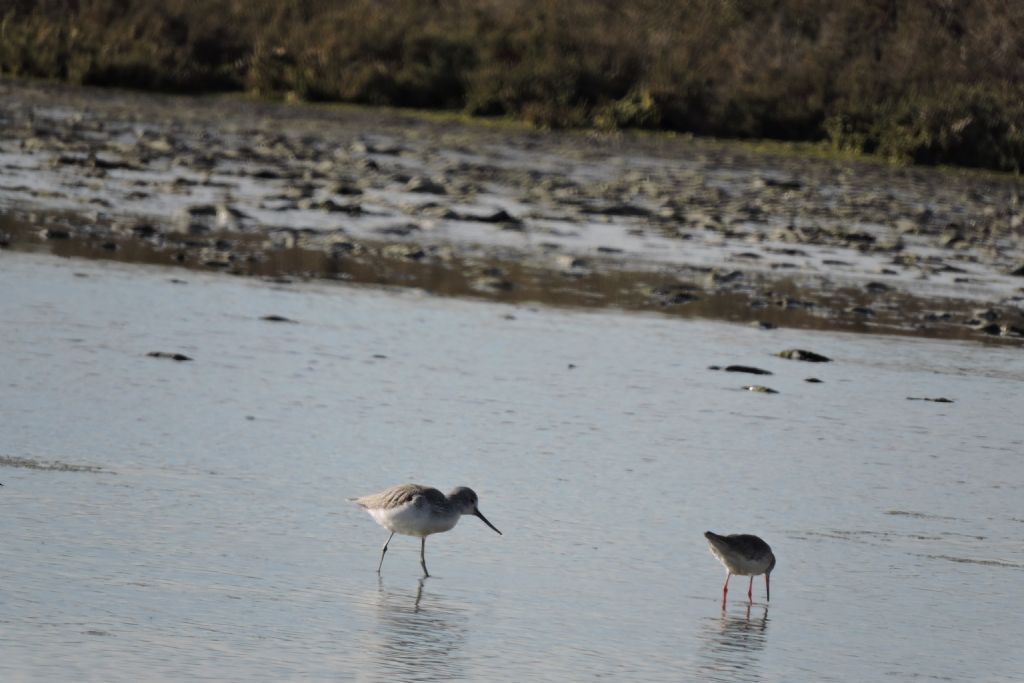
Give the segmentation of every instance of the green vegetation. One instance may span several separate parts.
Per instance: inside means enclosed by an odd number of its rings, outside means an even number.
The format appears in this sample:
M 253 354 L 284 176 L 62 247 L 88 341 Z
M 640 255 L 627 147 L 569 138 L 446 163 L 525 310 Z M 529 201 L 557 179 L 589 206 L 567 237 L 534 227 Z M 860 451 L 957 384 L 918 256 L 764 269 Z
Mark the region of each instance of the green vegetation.
M 516 117 L 538 125 L 663 129 L 727 137 L 828 141 L 836 150 L 865 152 L 904 162 L 954 164 L 1020 172 L 1024 159 L 1024 3 L 1005 0 L 643 0 L 0 0 L 0 74 L 63 79 L 71 82 L 190 92 L 244 90 L 270 96 L 458 110 L 472 114 Z

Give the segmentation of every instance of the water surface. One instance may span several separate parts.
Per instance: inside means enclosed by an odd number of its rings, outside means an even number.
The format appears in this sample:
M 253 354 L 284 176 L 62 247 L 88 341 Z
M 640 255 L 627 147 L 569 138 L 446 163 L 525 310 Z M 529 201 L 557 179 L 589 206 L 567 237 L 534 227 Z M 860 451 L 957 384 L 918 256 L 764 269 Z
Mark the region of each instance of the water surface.
M 0 253 L 0 482 L 0 678 L 7 680 L 688 680 L 1016 680 L 1024 669 L 1019 602 L 1024 566 L 1022 363 L 1019 349 L 901 338 L 780 330 L 642 315 L 506 306 L 339 285 L 279 284 L 178 270 Z M 420 580 L 417 539 L 395 537 L 379 578 L 374 570 L 387 533 L 345 498 L 406 481 L 475 488 L 500 537 L 472 517 L 426 544 L 430 579 Z M 734 578 L 726 611 L 720 605 L 723 571 L 706 549 L 702 532 L 758 532 L 778 554 L 770 606 L 759 578 L 749 607 L 743 578 Z M 772 355 L 794 345 L 835 358 L 830 364 L 798 363 Z M 707 369 L 736 362 L 774 372 L 759 378 Z M 153 351 L 186 354 L 190 363 L 146 356 Z M 753 394 L 741 386 L 766 383 L 780 394 Z M 908 401 L 907 397 L 948 398 L 954 403 Z M 272 313 L 296 322 L 267 322 Z

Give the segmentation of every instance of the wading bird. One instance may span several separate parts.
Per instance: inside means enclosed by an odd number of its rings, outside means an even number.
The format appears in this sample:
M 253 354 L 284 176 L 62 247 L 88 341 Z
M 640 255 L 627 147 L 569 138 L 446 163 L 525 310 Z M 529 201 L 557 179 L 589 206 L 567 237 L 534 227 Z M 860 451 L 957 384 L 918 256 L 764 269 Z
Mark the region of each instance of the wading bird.
M 751 577 L 748 589 L 748 600 L 752 603 L 752 584 L 754 576 L 764 574 L 766 586 L 766 601 L 770 601 L 770 590 L 769 577 L 776 564 L 776 559 L 769 545 L 758 536 L 746 534 L 735 534 L 724 536 L 707 531 L 704 536 L 708 540 L 711 551 L 727 570 L 727 575 L 723 590 L 723 609 L 725 608 L 729 580 L 732 575 L 747 575 Z
M 350 499 L 364 508 L 378 523 L 392 533 L 383 547 L 378 570 L 379 574 L 391 539 L 395 533 L 421 537 L 421 564 L 425 576 L 429 576 L 425 561 L 425 540 L 428 535 L 452 530 L 463 514 L 471 514 L 478 517 L 492 529 L 500 535 L 500 531 L 489 522 L 479 510 L 477 494 L 467 487 L 458 487 L 446 496 L 437 489 L 415 484 L 402 484 L 377 493 Z

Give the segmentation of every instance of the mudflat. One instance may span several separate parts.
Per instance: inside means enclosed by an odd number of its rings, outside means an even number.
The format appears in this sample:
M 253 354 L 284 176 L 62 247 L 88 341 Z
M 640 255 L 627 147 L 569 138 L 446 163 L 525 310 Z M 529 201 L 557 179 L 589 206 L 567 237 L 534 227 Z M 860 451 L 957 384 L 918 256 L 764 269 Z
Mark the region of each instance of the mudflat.
M 181 97 L 0 80 L 0 247 L 84 257 L 171 264 L 286 280 L 316 278 L 420 288 L 436 294 L 571 306 L 619 308 L 774 326 L 874 332 L 1022 344 L 1024 334 L 1024 185 L 1014 176 L 854 161 L 681 136 L 544 131 L 394 110 L 272 103 L 237 97 Z

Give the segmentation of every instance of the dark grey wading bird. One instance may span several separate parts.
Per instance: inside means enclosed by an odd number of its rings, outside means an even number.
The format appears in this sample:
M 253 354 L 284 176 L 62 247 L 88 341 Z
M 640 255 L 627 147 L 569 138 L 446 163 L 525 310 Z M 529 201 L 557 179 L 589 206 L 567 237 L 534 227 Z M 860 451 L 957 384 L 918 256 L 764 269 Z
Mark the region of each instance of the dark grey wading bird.
M 725 607 L 729 580 L 732 575 L 746 575 L 751 577 L 748 589 L 748 600 L 752 603 L 752 584 L 754 576 L 764 574 L 766 586 L 766 600 L 770 600 L 770 590 L 769 577 L 776 564 L 776 559 L 769 545 L 758 536 L 746 534 L 735 534 L 724 536 L 707 531 L 704 536 L 708 541 L 712 553 L 723 565 L 727 571 L 727 575 L 723 590 L 722 606 Z
M 471 514 L 478 517 L 488 526 L 500 535 L 500 531 L 490 523 L 478 509 L 478 498 L 474 491 L 466 487 L 458 487 L 446 496 L 437 489 L 415 484 L 402 484 L 377 493 L 351 499 L 355 503 L 365 508 L 374 519 L 391 533 L 383 548 L 378 569 L 379 574 L 391 539 L 395 533 L 421 537 L 421 564 L 425 576 L 429 576 L 425 562 L 425 540 L 428 535 L 452 530 L 463 514 Z

